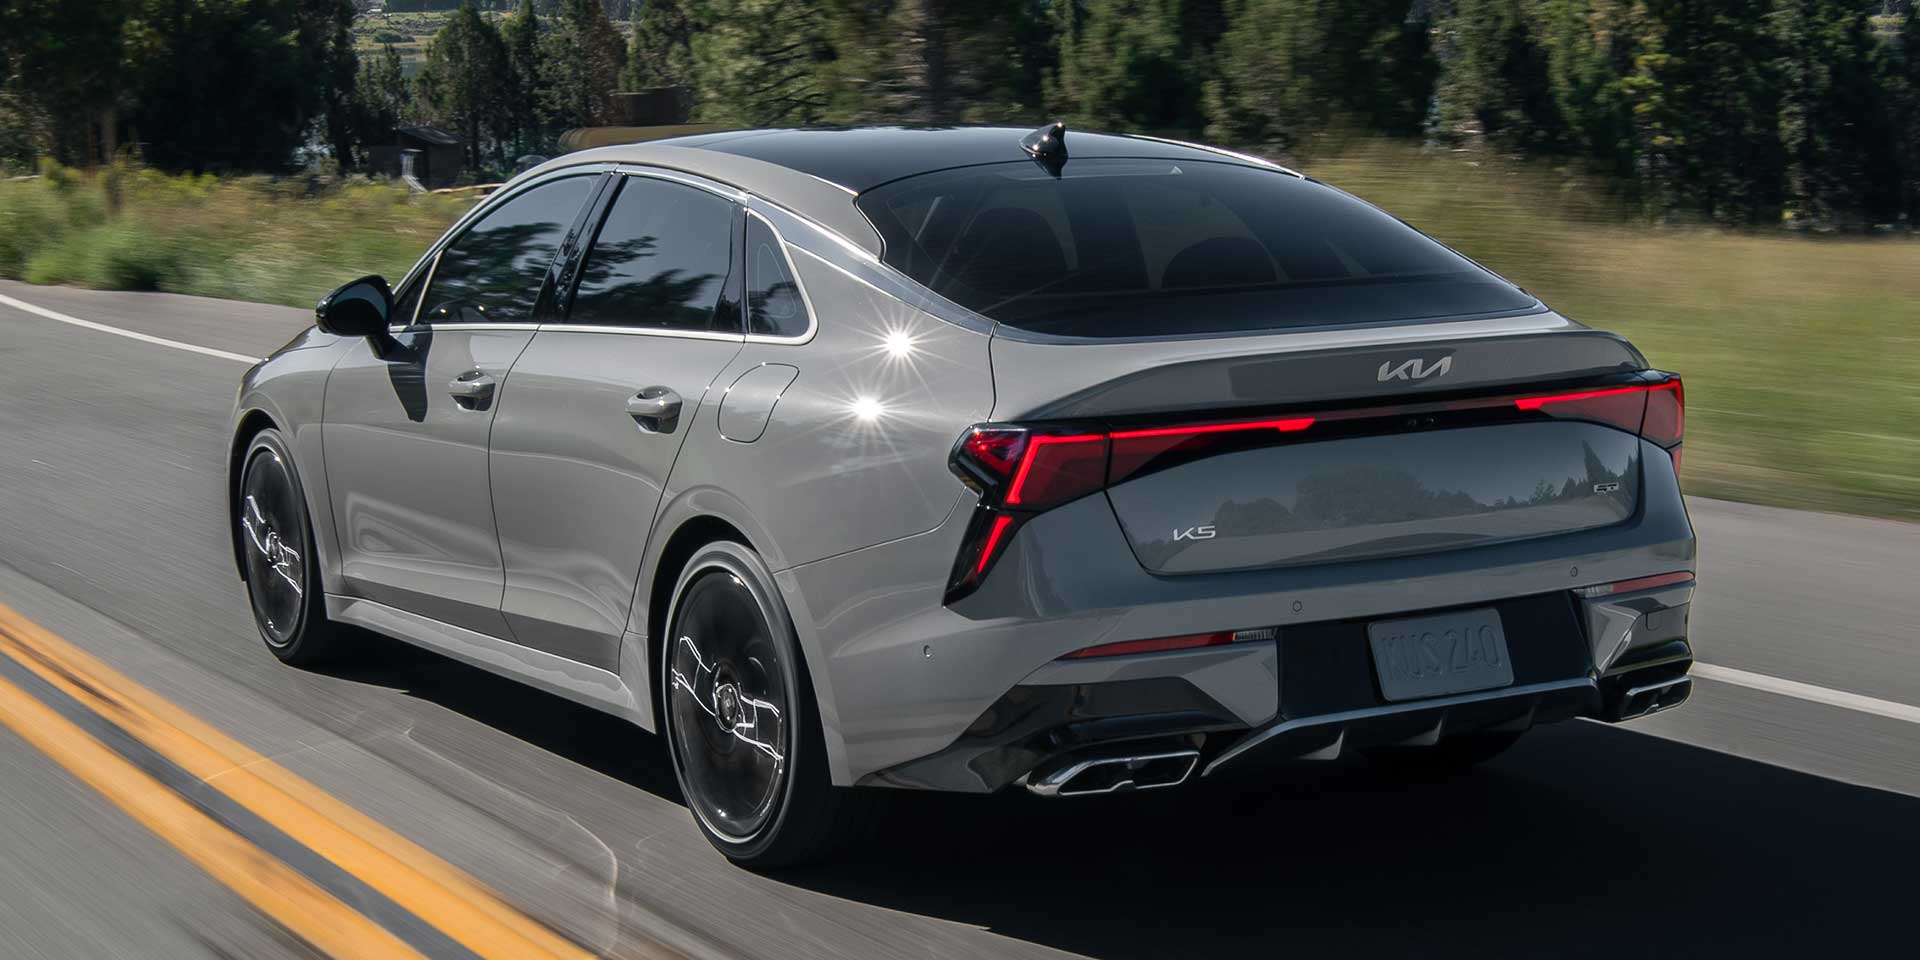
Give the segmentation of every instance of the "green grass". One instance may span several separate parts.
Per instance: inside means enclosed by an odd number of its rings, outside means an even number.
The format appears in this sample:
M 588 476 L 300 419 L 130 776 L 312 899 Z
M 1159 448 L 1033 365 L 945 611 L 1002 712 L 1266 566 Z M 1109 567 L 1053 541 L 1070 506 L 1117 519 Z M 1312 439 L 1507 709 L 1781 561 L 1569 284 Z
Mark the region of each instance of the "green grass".
M 402 187 L 362 180 L 310 191 L 304 180 L 171 176 L 140 168 L 85 175 L 53 167 L 39 178 L 0 182 L 0 275 L 41 283 L 60 283 L 111 289 L 155 290 L 304 306 L 346 279 L 377 272 L 397 280 L 448 223 L 469 207 L 472 199 L 449 195 L 411 195 Z M 118 191 L 118 213 L 108 197 Z
M 1633 221 L 1596 185 L 1552 168 L 1479 156 L 1427 153 L 1395 144 L 1319 149 L 1304 170 L 1378 203 L 1525 286 L 1562 312 L 1584 323 L 1628 335 L 1656 365 L 1686 376 L 1689 420 L 1683 479 L 1690 493 L 1782 505 L 1920 520 L 1920 241 L 1734 233 Z M 0 274 L 45 283 L 170 291 L 305 306 L 340 282 L 370 272 L 397 278 L 470 200 L 442 195 L 413 196 L 386 183 L 359 182 L 310 191 L 304 181 L 175 177 L 131 168 L 100 176 L 54 170 L 37 179 L 0 182 Z M 110 214 L 109 180 L 117 178 L 121 200 Z

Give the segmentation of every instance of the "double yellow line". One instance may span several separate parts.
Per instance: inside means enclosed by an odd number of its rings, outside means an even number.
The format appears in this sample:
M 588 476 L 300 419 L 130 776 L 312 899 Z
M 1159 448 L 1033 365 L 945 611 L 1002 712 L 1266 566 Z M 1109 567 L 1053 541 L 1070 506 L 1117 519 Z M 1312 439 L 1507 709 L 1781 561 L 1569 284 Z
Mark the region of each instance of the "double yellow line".
M 530 918 L 456 868 L 125 677 L 75 646 L 0 604 L 0 653 L 93 715 L 79 719 L 109 736 L 96 736 L 53 705 L 0 675 L 0 721 L 248 902 L 323 952 L 341 958 L 419 957 L 445 954 L 486 958 L 585 958 L 591 953 Z M 192 779 L 195 791 L 214 791 L 294 843 L 322 858 L 420 923 L 384 924 L 349 906 L 321 879 L 291 865 L 158 778 L 112 742 L 120 739 L 115 730 Z M 663 948 L 634 950 L 641 956 L 669 956 Z

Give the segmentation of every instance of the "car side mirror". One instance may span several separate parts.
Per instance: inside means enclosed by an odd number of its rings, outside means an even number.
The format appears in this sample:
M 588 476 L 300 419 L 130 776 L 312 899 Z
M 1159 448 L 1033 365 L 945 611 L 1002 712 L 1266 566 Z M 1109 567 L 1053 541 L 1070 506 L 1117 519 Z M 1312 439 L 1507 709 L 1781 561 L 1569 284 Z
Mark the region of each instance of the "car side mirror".
M 336 289 L 320 300 L 316 307 L 316 321 L 320 330 L 338 336 L 386 339 L 393 306 L 392 292 L 384 278 L 374 275 L 355 280 Z

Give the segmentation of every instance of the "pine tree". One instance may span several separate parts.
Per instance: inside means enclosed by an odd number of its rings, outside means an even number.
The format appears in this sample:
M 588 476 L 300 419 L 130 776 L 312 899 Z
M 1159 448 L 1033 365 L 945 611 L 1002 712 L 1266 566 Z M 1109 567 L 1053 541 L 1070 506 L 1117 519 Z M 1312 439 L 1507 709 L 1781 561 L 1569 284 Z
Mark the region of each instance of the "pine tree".
M 1786 159 L 1779 128 L 1780 97 L 1773 43 L 1765 22 L 1744 10 L 1731 10 L 1720 0 L 1643 0 L 1649 18 L 1633 75 L 1625 80 L 1633 101 L 1638 176 L 1656 208 L 1692 211 L 1724 224 L 1777 222 L 1784 196 Z
M 1426 31 L 1409 0 L 1239 0 L 1228 7 L 1228 27 L 1213 52 L 1217 70 L 1205 91 L 1209 136 L 1231 142 L 1263 142 L 1294 146 L 1315 129 L 1332 125 L 1402 134 L 1415 132 L 1426 113 L 1436 68 Z
M 392 44 L 385 44 L 380 56 L 362 63 L 355 87 L 354 127 L 362 145 L 385 141 L 404 120 L 412 105 L 412 85 L 405 73 L 400 55 Z
M 534 8 L 533 0 L 520 0 L 519 9 L 503 23 L 502 35 L 510 78 L 508 107 L 516 153 L 524 153 L 543 149 L 547 136 L 541 110 L 543 92 L 546 88 L 545 66 L 540 60 L 542 27 Z
M 1896 145 L 1899 152 L 1898 203 L 1910 226 L 1920 223 L 1920 4 L 1911 4 L 1900 23 L 1899 31 L 1890 45 L 1882 74 L 1885 87 L 1892 95 L 1894 102 L 1892 113 L 1896 131 Z
M 506 46 L 498 31 L 476 11 L 472 0 L 467 0 L 438 32 L 429 46 L 425 65 L 416 82 L 423 111 L 437 123 L 457 129 L 463 138 L 470 163 L 478 167 L 488 153 L 497 155 L 504 134 L 512 125 L 506 106 L 509 71 Z
M 1455 0 L 1452 12 L 1436 28 L 1443 49 L 1430 133 L 1443 141 L 1466 141 L 1483 137 L 1506 146 L 1546 150 L 1565 149 L 1567 142 L 1566 126 L 1549 80 L 1549 49 L 1536 34 L 1532 15 L 1540 5 L 1513 0 Z
M 1836 0 L 1780 0 L 1771 20 L 1778 53 L 1776 68 L 1780 81 L 1780 134 L 1787 157 L 1787 207 L 1794 219 L 1822 225 L 1889 218 L 1897 211 L 1898 196 L 1889 186 L 1896 178 L 1895 137 L 1888 113 L 1896 107 L 1876 83 L 1875 45 L 1863 6 Z
M 703 121 L 748 126 L 791 126 L 818 122 L 829 103 L 818 69 L 829 54 L 819 0 L 689 0 L 687 7 L 697 27 L 690 40 L 691 65 L 697 117 Z
M 1177 0 L 1085 0 L 1060 7 L 1058 67 L 1046 87 L 1049 106 L 1067 119 L 1098 128 L 1116 130 L 1192 130 L 1200 124 L 1195 107 L 1198 91 L 1182 29 L 1181 5 Z
M 631 21 L 632 43 L 627 61 L 626 84 L 632 89 L 690 85 L 692 72 L 690 39 L 694 31 L 694 23 L 683 0 L 648 0 L 635 9 Z
M 618 90 L 627 52 L 625 42 L 611 22 L 600 0 L 564 0 L 552 29 L 541 42 L 541 60 L 545 85 L 543 100 L 547 122 L 555 129 L 608 124 L 612 119 L 612 94 Z
M 342 173 L 352 165 L 352 147 L 356 139 L 354 125 L 355 84 L 358 68 L 351 30 L 356 11 L 354 0 L 297 0 L 300 41 L 307 74 L 315 83 L 326 139 L 333 150 L 336 168 Z

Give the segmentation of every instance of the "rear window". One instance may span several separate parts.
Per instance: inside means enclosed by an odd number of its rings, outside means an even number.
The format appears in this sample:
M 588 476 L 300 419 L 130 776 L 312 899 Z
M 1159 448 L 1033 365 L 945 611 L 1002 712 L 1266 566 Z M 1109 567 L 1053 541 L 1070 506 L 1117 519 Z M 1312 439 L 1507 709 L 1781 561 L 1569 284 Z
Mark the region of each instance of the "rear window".
M 1070 161 L 1057 178 L 1032 161 L 985 165 L 908 178 L 862 194 L 856 202 L 884 237 L 885 261 L 941 295 L 1003 324 L 1045 334 L 1114 338 L 1219 334 L 1311 325 L 1410 320 L 1516 311 L 1535 307 L 1535 299 L 1386 214 L 1340 191 L 1275 171 L 1206 161 L 1089 159 Z

